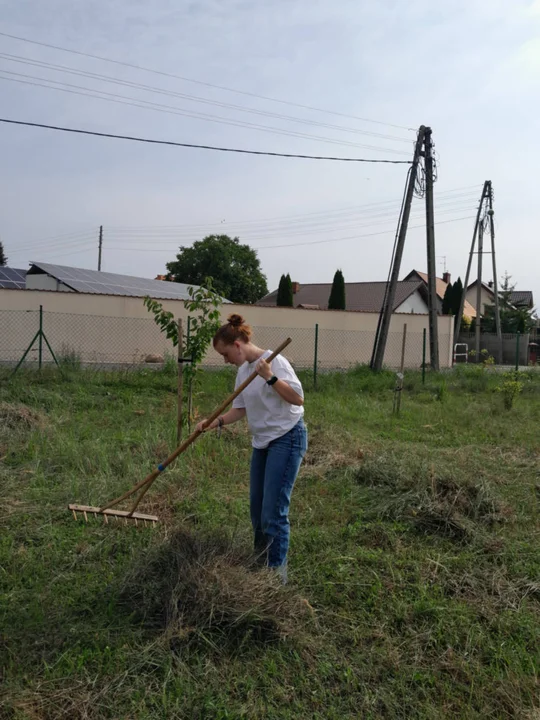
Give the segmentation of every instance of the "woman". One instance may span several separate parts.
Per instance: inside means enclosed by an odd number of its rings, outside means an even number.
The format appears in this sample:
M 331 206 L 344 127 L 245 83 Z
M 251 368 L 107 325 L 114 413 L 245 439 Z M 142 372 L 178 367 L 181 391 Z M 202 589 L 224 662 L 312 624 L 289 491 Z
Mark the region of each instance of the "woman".
M 196 427 L 206 430 L 229 425 L 246 417 L 251 434 L 253 447 L 250 472 L 250 512 L 254 535 L 255 550 L 269 567 L 277 568 L 282 580 L 286 583 L 286 564 L 290 531 L 288 515 L 292 489 L 307 448 L 307 430 L 303 422 L 304 404 L 303 388 L 290 363 L 280 354 L 270 364 L 264 359 L 272 353 L 258 347 L 251 341 L 252 331 L 240 315 L 232 314 L 225 325 L 220 327 L 213 340 L 214 349 L 223 356 L 225 362 L 238 366 L 236 388 L 255 370 L 259 374 L 233 402 L 231 409 L 208 426 L 205 419 Z

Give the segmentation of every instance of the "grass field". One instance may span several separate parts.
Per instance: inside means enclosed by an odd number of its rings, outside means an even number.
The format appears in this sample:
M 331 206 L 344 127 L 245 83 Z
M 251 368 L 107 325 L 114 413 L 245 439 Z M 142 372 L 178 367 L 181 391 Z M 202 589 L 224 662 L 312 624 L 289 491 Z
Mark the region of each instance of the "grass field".
M 513 388 L 497 391 L 505 379 L 476 368 L 428 378 L 425 387 L 417 375 L 406 376 L 400 418 L 392 417 L 393 375 L 358 369 L 345 375 L 322 375 L 317 392 L 306 377 L 306 414 L 311 446 L 293 495 L 289 585 L 282 589 L 268 572 L 255 572 L 248 557 L 251 541 L 248 511 L 249 438 L 243 426 L 205 436 L 153 485 L 141 508 L 164 518 L 155 529 L 74 520 L 65 508 L 69 502 L 101 504 L 140 480 L 174 447 L 176 406 L 174 372 L 95 373 L 69 370 L 63 378 L 54 370 L 22 373 L 0 386 L 0 685 L 0 717 L 21 720 L 60 718 L 327 718 L 540 718 L 540 525 L 539 521 L 540 377 L 522 374 L 523 390 L 509 410 L 503 405 Z M 193 404 L 205 414 L 232 389 L 234 376 L 226 372 L 204 374 Z

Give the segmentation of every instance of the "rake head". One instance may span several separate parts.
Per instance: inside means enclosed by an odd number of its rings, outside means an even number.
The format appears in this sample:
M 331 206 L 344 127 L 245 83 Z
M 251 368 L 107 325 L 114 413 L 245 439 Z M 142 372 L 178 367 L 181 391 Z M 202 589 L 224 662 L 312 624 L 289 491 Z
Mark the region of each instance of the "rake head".
M 153 527 L 159 520 L 158 516 L 141 513 L 113 509 L 109 508 L 105 509 L 98 507 L 76 504 L 69 504 L 68 509 L 72 511 L 74 519 L 78 520 L 77 512 L 82 514 L 86 522 L 88 522 L 88 514 L 95 517 L 102 516 L 107 525 L 109 521 L 109 517 L 117 522 L 123 521 L 126 526 L 130 520 L 136 525 L 141 524 L 146 526 L 149 522 Z

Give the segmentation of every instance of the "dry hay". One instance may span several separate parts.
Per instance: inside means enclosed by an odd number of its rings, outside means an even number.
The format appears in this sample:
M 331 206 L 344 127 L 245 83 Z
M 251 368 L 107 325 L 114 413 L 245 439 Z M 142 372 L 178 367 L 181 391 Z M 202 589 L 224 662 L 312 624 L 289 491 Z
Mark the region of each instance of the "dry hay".
M 376 492 L 369 502 L 374 515 L 379 518 L 408 519 L 420 532 L 443 536 L 458 542 L 467 542 L 477 535 L 482 526 L 487 528 L 510 519 L 513 513 L 512 509 L 493 495 L 491 487 L 484 481 L 475 481 L 462 477 L 456 478 L 447 470 L 438 473 L 433 466 L 415 463 L 413 458 L 399 459 L 394 456 L 368 457 L 357 472 L 357 482 L 373 487 L 381 488 L 381 492 Z
M 36 411 L 22 404 L 13 404 L 2 402 L 0 404 L 0 427 L 4 426 L 11 429 L 19 429 L 30 430 L 44 426 L 44 419 L 42 415 Z
M 314 615 L 311 606 L 288 587 L 283 587 L 276 573 L 259 566 L 257 559 L 237 547 L 223 536 L 205 534 L 198 535 L 181 528 L 152 548 L 138 565 L 132 569 L 125 580 L 120 594 L 121 602 L 129 606 L 145 626 L 163 631 L 173 650 L 185 644 L 203 640 L 220 649 L 255 642 L 265 643 L 298 636 L 301 629 Z
M 310 433 L 308 450 L 304 459 L 302 466 L 303 473 L 322 475 L 337 469 L 357 467 L 364 456 L 363 450 L 356 445 L 349 436 L 340 435 L 334 436 L 326 432 L 315 431 Z

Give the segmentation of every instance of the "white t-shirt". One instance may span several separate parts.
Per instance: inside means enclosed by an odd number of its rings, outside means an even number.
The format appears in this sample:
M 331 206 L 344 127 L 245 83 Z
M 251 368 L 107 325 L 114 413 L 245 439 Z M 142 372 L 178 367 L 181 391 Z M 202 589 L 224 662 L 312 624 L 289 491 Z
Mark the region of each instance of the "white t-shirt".
M 281 398 L 273 386 L 269 386 L 263 378 L 259 376 L 253 380 L 233 402 L 232 408 L 245 408 L 249 428 L 252 435 L 252 444 L 254 448 L 263 449 L 267 447 L 270 442 L 284 435 L 296 425 L 304 414 L 303 406 L 292 405 Z M 272 373 L 282 380 L 286 381 L 297 394 L 304 398 L 302 385 L 288 360 L 279 354 L 271 363 Z M 235 388 L 242 384 L 254 371 L 258 360 L 251 363 L 245 363 L 238 369 Z M 272 354 L 268 349 L 261 357 L 265 358 Z

